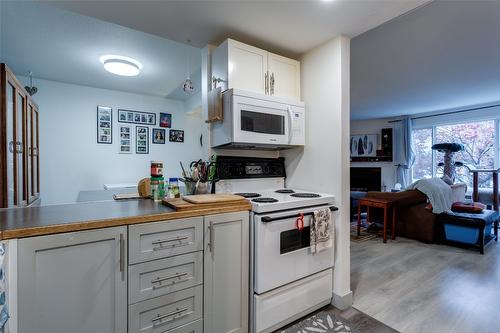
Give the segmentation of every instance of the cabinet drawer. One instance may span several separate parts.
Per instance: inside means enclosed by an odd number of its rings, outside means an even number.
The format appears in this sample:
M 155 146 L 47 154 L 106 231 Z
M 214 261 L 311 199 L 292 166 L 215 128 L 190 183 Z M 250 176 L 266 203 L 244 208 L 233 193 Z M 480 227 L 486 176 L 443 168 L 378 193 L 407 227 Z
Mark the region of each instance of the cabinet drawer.
M 129 264 L 133 264 L 176 255 L 202 250 L 203 242 L 203 217 L 178 220 L 158 222 L 129 226 Z
M 202 319 L 200 319 L 185 325 L 171 329 L 162 333 L 203 333 L 203 323 Z
M 202 318 L 202 286 L 191 288 L 131 305 L 129 307 L 129 333 L 162 333 L 171 330 L 175 332 L 174 328 Z
M 197 252 L 191 253 L 129 266 L 129 304 L 168 294 L 177 291 L 203 283 L 202 275 L 203 257 L 201 250 Z

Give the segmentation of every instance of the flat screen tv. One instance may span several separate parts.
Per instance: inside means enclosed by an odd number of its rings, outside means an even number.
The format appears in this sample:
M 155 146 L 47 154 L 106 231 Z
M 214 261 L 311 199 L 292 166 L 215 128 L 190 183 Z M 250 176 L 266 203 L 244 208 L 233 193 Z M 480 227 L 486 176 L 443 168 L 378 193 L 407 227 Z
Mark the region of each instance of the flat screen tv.
M 381 167 L 350 167 L 350 187 L 351 191 L 381 191 L 382 187 L 381 180 Z

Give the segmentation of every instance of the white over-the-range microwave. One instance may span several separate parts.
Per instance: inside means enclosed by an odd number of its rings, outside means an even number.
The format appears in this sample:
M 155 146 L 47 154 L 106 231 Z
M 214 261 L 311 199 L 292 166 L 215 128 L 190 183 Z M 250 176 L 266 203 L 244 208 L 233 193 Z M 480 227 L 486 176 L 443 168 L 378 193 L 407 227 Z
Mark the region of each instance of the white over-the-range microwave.
M 256 93 L 234 89 L 229 89 L 222 94 L 223 122 L 214 123 L 212 129 L 212 147 L 217 148 L 248 149 L 284 149 L 305 145 L 305 110 L 304 103 Z

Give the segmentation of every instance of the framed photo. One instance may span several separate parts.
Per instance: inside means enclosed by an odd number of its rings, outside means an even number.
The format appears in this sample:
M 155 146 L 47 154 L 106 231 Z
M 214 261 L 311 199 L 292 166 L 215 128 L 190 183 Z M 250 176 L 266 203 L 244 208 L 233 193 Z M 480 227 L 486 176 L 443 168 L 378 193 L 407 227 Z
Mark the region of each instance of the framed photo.
M 367 134 L 365 135 L 351 135 L 350 142 L 350 156 L 355 157 L 361 157 L 365 156 L 369 157 L 376 156 L 377 144 L 377 134 Z
M 160 118 L 159 125 L 160 127 L 171 128 L 172 122 L 172 115 L 168 113 L 160 113 Z
M 131 132 L 131 128 L 126 126 L 120 126 L 120 148 L 119 153 L 122 154 L 130 154 L 132 153 L 131 148 L 131 141 L 132 141 L 131 137 L 132 133 Z
M 145 125 L 156 125 L 156 113 L 153 113 L 137 111 L 121 109 L 118 109 L 118 122 L 123 123 L 129 123 Z
M 104 106 L 97 106 L 97 143 L 108 144 L 112 144 L 112 108 Z
M 184 142 L 184 130 L 175 130 L 171 129 L 170 131 L 169 129 L 169 141 L 172 142 Z
M 166 142 L 165 135 L 166 137 L 166 130 L 164 129 L 153 128 L 152 133 L 152 143 L 155 144 L 165 144 Z
M 149 128 L 145 126 L 136 126 L 136 154 L 149 154 Z

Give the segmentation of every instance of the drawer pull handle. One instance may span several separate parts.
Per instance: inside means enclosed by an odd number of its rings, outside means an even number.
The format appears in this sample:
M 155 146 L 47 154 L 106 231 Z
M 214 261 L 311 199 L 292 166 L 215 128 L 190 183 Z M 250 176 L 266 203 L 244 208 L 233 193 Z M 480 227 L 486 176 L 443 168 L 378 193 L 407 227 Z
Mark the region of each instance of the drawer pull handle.
M 182 277 L 188 275 L 188 273 L 186 272 L 182 273 L 177 273 L 171 276 L 165 277 L 159 277 L 152 280 L 151 279 L 151 283 L 153 286 L 154 289 L 157 286 L 153 285 L 156 283 L 160 283 L 164 281 L 173 279 Z
M 160 245 L 156 247 L 154 247 L 153 246 L 153 251 L 161 250 L 167 248 L 183 245 L 182 246 L 189 244 L 186 242 L 184 243 L 180 242 L 180 241 L 185 240 L 190 238 L 187 236 L 183 236 L 181 237 L 177 237 L 169 239 L 160 240 L 154 241 L 150 244 L 155 245 Z M 164 246 L 161 244 L 166 243 L 170 243 L 172 242 L 179 242 L 181 243 L 177 244 L 174 244 L 170 246 Z
M 190 312 L 184 312 L 188 310 L 188 308 L 184 308 L 180 309 L 175 309 L 177 310 L 170 313 L 162 315 L 159 314 L 155 317 L 151 319 L 152 323 L 153 323 L 153 327 L 160 325 L 162 325 L 166 323 L 171 322 L 178 319 L 182 317 L 184 317 L 192 313 L 192 311 Z M 170 316 L 174 316 L 168 320 L 164 321 L 162 320 Z M 160 323 L 156 322 L 160 321 Z

